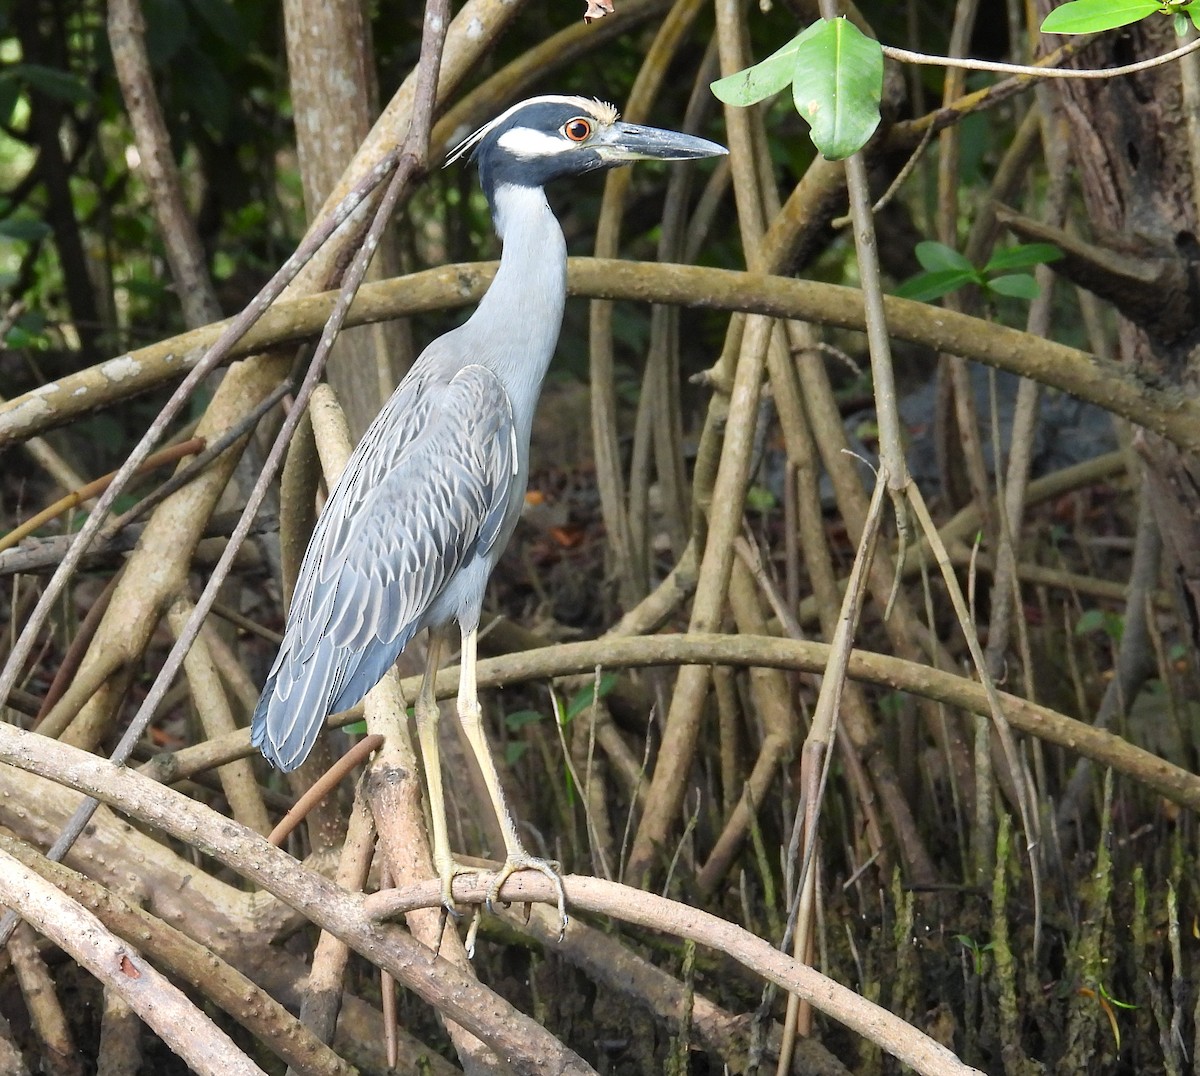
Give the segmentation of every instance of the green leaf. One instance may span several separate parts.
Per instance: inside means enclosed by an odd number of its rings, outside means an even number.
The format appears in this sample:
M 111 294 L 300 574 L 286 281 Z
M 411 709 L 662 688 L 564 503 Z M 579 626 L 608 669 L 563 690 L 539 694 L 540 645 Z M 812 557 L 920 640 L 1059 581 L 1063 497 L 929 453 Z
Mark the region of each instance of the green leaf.
M 47 326 L 48 322 L 44 312 L 39 310 L 30 310 L 22 314 L 15 320 L 14 324 L 32 334 L 40 334 L 44 332 Z
M 1002 296 L 1028 300 L 1036 299 L 1040 294 L 1040 289 L 1034 277 L 1027 273 L 1017 273 L 997 276 L 986 281 L 985 285 L 989 291 Z
M 819 23 L 819 32 L 801 43 L 796 54 L 795 70 L 792 82 L 793 99 L 798 112 L 811 126 L 811 138 L 818 149 L 829 161 L 842 159 L 862 148 L 881 122 L 879 108 L 883 82 L 883 55 L 879 43 L 867 37 L 844 17 Z
M 952 248 L 935 241 L 927 240 L 918 243 L 914 249 L 915 256 L 922 268 L 930 272 L 938 272 L 952 270 L 963 272 L 974 273 L 974 266 L 966 257 Z
M 563 721 L 564 726 L 593 704 L 594 700 L 604 698 L 614 689 L 618 681 L 618 676 L 614 673 L 606 673 L 601 676 L 598 688 L 594 683 L 581 689 L 572 696 L 567 705 Z
M 1187 15 L 1182 12 L 1177 12 L 1173 18 L 1173 27 L 1176 37 L 1182 38 L 1187 34 L 1189 22 Z
M 1200 5 L 1193 3 L 1185 11 L 1198 31 L 1200 31 Z
M 20 78 L 28 85 L 46 96 L 59 100 L 77 104 L 91 101 L 94 97 L 92 90 L 79 78 L 69 72 L 37 64 L 22 63 L 10 66 L 7 73 L 10 77 Z
M 1088 634 L 1094 631 L 1106 629 L 1106 612 L 1099 609 L 1088 609 L 1080 616 L 1075 626 L 1074 633 L 1078 636 Z
M 1160 9 L 1159 0 L 1072 0 L 1051 11 L 1044 20 L 1040 28 L 1043 33 L 1080 34 L 1104 31 L 1137 22 Z
M 0 73 L 0 124 L 7 125 L 11 123 L 20 97 L 21 86 L 17 79 L 10 77 L 10 71 L 6 70 Z
M 45 341 L 41 334 L 32 334 L 18 326 L 13 326 L 8 331 L 3 340 L 4 347 L 14 350 L 31 348 Z
M 516 765 L 528 750 L 530 746 L 527 742 L 521 741 L 509 741 L 505 747 L 505 759 L 506 763 L 510 768 Z
M 126 291 L 132 296 L 154 300 L 163 301 L 167 291 L 167 285 L 160 279 L 147 280 L 134 278 L 127 281 L 124 285 Z
M 22 217 L 0 220 L 0 236 L 7 239 L 28 242 L 35 242 L 45 238 L 51 234 L 52 229 L 44 222 L 35 218 Z
M 181 50 L 177 64 L 187 70 L 188 76 L 179 89 L 181 100 L 203 121 L 217 131 L 224 131 L 229 123 L 232 106 L 231 88 L 220 70 L 205 53 L 189 45 Z
M 819 21 L 808 27 L 780 49 L 757 64 L 712 83 L 710 88 L 716 97 L 724 103 L 737 106 L 749 106 L 770 97 L 784 89 L 793 79 L 796 69 L 796 56 L 803 43 L 815 36 L 823 29 L 823 23 Z
M 142 0 L 141 4 L 145 26 L 144 41 L 150 63 L 156 70 L 185 59 L 180 56 L 180 50 L 188 39 L 190 30 L 188 14 L 178 0 Z M 180 70 L 188 70 L 186 64 L 180 63 Z
M 746 509 L 762 514 L 768 513 L 777 507 L 777 499 L 771 491 L 765 487 L 752 485 L 746 492 Z
M 228 0 L 193 0 L 191 6 L 196 16 L 225 44 L 241 47 L 250 35 L 250 30 L 242 18 L 236 6 Z
M 510 732 L 515 732 L 527 726 L 544 720 L 544 715 L 534 710 L 523 710 L 508 714 L 505 718 L 505 724 Z
M 966 284 L 979 282 L 973 269 L 969 271 L 951 269 L 918 274 L 900 286 L 895 293 L 898 297 L 920 302 L 929 302 L 958 289 Z
M 1021 244 L 995 252 L 984 268 L 984 272 L 1030 268 L 1038 265 L 1060 260 L 1064 255 L 1056 245 L 1045 243 Z

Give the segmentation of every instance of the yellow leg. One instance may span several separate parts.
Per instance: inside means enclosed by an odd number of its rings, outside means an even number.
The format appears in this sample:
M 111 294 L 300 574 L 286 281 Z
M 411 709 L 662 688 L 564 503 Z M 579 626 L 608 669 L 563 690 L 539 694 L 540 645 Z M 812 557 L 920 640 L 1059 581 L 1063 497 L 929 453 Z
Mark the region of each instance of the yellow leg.
M 481 710 L 477 695 L 476 670 L 476 630 L 463 631 L 457 715 L 483 775 L 506 845 L 506 860 L 489 888 L 487 902 L 489 908 L 498 897 L 501 888 L 510 875 L 522 869 L 535 870 L 547 877 L 556 889 L 560 922 L 560 936 L 565 931 L 568 920 L 565 908 L 565 895 L 557 864 L 529 855 L 524 849 L 511 816 L 508 810 L 495 765 L 482 725 Z
M 438 733 L 440 713 L 435 694 L 435 682 L 444 641 L 442 633 L 433 630 L 429 634 L 427 660 L 420 691 L 414 706 L 415 717 L 424 766 L 433 834 L 433 862 L 441 882 L 442 904 L 451 915 L 456 914 L 451 886 L 453 878 L 464 871 L 454 860 L 450 849 L 446 818 Z

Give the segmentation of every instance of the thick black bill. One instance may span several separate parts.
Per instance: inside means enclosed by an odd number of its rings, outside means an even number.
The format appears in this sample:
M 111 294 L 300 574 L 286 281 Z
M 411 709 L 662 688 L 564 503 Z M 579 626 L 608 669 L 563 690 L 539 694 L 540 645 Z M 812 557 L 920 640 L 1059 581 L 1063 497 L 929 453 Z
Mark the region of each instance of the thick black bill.
M 647 160 L 687 160 L 726 155 L 729 151 L 719 144 L 702 138 L 672 131 L 618 122 L 606 132 L 603 141 L 594 144 L 603 159 L 609 162 Z

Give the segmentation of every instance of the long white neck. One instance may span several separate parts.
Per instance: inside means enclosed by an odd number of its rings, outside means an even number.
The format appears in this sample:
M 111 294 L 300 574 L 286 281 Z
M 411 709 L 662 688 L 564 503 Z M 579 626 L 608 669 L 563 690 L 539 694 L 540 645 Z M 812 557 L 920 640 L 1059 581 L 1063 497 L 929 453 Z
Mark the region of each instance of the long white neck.
M 475 361 L 492 369 L 507 387 L 519 429 L 528 431 L 543 380 L 559 338 L 566 292 L 566 245 L 559 225 L 540 188 L 499 185 L 493 192 L 493 216 L 503 247 L 498 272 L 482 301 L 463 329 L 475 351 Z

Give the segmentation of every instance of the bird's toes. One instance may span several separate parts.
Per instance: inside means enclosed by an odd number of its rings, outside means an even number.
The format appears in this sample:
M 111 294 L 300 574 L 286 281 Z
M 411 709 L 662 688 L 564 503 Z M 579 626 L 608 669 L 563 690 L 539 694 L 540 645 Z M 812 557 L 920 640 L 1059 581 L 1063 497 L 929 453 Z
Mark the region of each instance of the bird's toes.
M 523 870 L 534 870 L 546 877 L 555 888 L 559 918 L 559 941 L 563 938 L 569 921 L 566 909 L 565 891 L 560 874 L 561 867 L 558 862 L 538 858 L 522 853 L 516 853 L 508 856 L 502 868 L 494 875 L 485 897 L 485 905 L 489 912 L 493 911 L 495 902 L 500 899 L 500 892 L 504 884 L 513 874 Z
M 453 921 L 457 922 L 461 920 L 462 914 L 458 909 L 453 893 L 453 879 L 461 875 L 479 874 L 478 868 L 463 864 L 451 859 L 447 862 L 437 865 L 438 876 L 441 884 L 441 905 L 444 911 Z
M 475 955 L 476 943 L 478 931 L 482 916 L 482 910 L 477 904 L 473 910 L 472 920 L 464 940 L 464 946 L 468 960 L 473 960 Z

